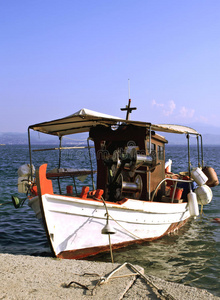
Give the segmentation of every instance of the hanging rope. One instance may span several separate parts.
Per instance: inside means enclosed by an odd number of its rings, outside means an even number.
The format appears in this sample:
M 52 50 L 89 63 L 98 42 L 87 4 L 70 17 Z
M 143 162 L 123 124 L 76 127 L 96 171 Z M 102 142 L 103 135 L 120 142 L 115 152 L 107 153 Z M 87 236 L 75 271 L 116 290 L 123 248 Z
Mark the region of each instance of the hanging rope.
M 112 263 L 114 263 L 113 254 L 111 242 L 111 238 L 109 233 L 108 235 L 109 239 L 109 243 L 110 251 L 111 259 Z
M 107 206 L 103 197 L 101 197 L 101 199 L 94 197 L 92 198 L 99 201 L 102 201 L 104 205 L 106 212 L 106 225 L 108 225 L 109 219 L 109 215 Z M 113 254 L 111 240 L 110 233 L 108 233 L 109 243 L 110 251 L 111 259 L 112 263 L 114 263 Z

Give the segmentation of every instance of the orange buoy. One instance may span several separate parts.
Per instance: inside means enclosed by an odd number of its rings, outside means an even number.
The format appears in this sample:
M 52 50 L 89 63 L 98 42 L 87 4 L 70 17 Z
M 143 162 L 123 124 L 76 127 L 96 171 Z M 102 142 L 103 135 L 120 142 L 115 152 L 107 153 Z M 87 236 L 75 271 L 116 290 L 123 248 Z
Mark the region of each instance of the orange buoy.
M 213 187 L 218 185 L 219 183 L 218 177 L 215 171 L 212 167 L 206 166 L 202 169 L 202 170 L 204 174 L 208 177 L 208 181 L 206 183 L 209 187 Z
M 212 220 L 218 223 L 220 223 L 220 218 L 215 218 Z

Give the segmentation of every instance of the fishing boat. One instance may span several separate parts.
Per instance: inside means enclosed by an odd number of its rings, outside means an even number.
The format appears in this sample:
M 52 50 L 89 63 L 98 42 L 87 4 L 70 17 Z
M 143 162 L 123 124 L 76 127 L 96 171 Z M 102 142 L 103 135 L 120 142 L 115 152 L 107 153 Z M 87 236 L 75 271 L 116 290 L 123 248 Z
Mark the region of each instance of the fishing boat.
M 218 184 L 218 178 L 213 168 L 204 166 L 202 136 L 194 129 L 180 125 L 154 124 L 147 122 L 135 121 L 128 119 L 132 109 L 130 99 L 128 105 L 122 109 L 128 112 L 124 119 L 86 109 L 81 110 L 69 116 L 62 118 L 29 126 L 28 133 L 30 163 L 20 167 L 18 182 L 19 191 L 27 194 L 28 203 L 44 227 L 51 248 L 54 255 L 59 258 L 70 259 L 80 259 L 95 255 L 101 252 L 110 251 L 136 243 L 155 240 L 175 231 L 185 224 L 188 220 L 199 215 L 199 209 L 198 204 L 208 204 L 212 199 L 211 187 Z M 43 162 L 36 169 L 33 165 L 33 152 L 31 142 L 31 130 L 59 137 L 59 147 L 53 149 L 59 150 L 59 160 L 52 170 L 48 170 L 47 164 Z M 160 132 L 186 135 L 188 146 L 188 169 L 176 174 L 171 171 L 171 160 L 165 161 L 165 146 L 168 142 Z M 74 151 L 82 147 L 88 150 L 90 161 L 85 169 L 79 169 L 62 166 L 61 151 L 70 150 Z M 87 144 L 80 147 L 76 146 L 66 147 L 62 145 L 63 137 L 74 133 L 88 133 Z M 198 166 L 192 169 L 189 150 L 190 136 L 196 136 L 198 145 Z M 86 177 L 90 178 L 91 185 L 85 185 L 77 186 L 77 178 L 82 179 Z M 17 197 L 12 197 L 15 207 L 19 207 L 22 201 Z M 61 190 L 61 181 L 70 181 L 65 190 Z M 58 182 L 59 192 L 55 192 L 54 185 Z M 95 152 L 95 169 L 91 151 Z

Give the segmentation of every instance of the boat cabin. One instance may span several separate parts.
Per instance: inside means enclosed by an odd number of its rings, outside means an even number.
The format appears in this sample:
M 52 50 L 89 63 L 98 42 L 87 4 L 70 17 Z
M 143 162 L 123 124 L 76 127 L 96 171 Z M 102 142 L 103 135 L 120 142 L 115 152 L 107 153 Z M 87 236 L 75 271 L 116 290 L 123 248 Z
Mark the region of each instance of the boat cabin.
M 97 189 L 104 189 L 104 198 L 110 201 L 118 201 L 125 197 L 144 200 L 150 200 L 153 193 L 156 187 L 165 177 L 165 144 L 168 141 L 163 137 L 150 130 L 145 127 L 141 127 L 130 124 L 123 124 L 115 126 L 110 126 L 106 127 L 101 125 L 91 128 L 89 135 L 94 142 L 97 162 Z M 166 190 L 163 183 L 155 196 L 158 201 Z

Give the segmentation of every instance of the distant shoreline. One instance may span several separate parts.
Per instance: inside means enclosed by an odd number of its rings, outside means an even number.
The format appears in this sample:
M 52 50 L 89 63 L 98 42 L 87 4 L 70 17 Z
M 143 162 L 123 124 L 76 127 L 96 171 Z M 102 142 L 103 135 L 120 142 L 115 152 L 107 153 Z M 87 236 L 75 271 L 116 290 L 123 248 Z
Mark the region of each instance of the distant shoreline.
M 10 132 L 8 133 L 4 133 L 0 132 L 0 145 L 28 145 L 28 137 L 27 133 L 14 133 Z M 48 144 L 53 145 L 58 145 L 59 143 L 57 136 L 47 135 L 43 134 L 39 135 L 36 131 L 31 136 L 31 145 L 44 145 Z M 73 136 L 73 135 L 67 137 L 63 139 L 62 144 L 65 145 L 70 144 L 68 145 L 86 144 L 87 140 L 85 134 L 77 134 Z M 164 137 L 168 140 L 168 145 L 186 145 L 187 141 L 185 135 L 175 134 L 168 134 L 164 133 Z M 203 145 L 216 146 L 220 145 L 220 134 L 212 133 L 210 134 L 203 134 L 202 137 Z M 190 141 L 190 145 L 196 145 L 196 138 L 191 136 Z
M 39 143 L 35 142 L 31 143 L 32 146 L 45 146 L 47 145 L 54 146 L 58 147 L 58 143 L 44 142 Z M 28 143 L 16 142 L 14 143 L 10 143 L 0 144 L 0 146 L 28 146 Z M 186 143 L 169 143 L 164 147 L 175 146 L 185 146 L 188 144 Z M 220 143 L 204 143 L 203 141 L 203 145 L 204 147 L 211 146 L 220 146 Z M 62 147 L 63 146 L 76 146 L 79 144 L 75 143 L 63 143 Z M 84 146 L 88 145 L 86 143 L 86 142 L 82 144 L 79 145 Z M 193 143 L 189 145 L 192 146 L 198 146 L 194 143 Z

